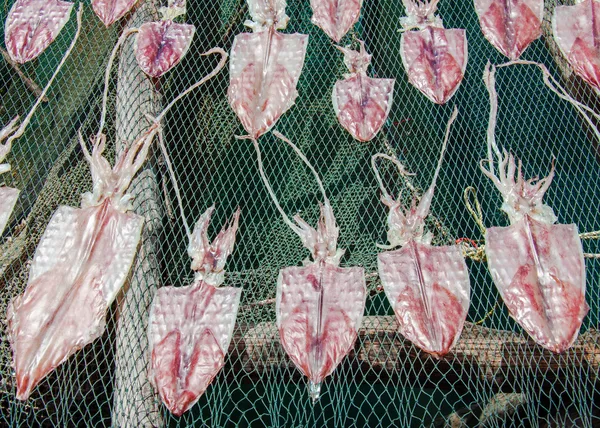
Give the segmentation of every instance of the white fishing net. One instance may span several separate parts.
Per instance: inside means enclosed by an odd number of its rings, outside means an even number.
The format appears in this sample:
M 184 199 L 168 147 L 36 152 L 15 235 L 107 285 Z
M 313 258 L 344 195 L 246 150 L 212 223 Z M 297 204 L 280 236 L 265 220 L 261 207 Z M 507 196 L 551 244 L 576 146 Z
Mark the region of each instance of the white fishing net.
M 234 138 L 245 133 L 226 98 L 229 79 L 226 69 L 174 107 L 163 121 L 165 141 L 182 194 L 185 215 L 192 223 L 212 204 L 217 204 L 208 234 L 212 237 L 240 205 L 241 214 L 235 249 L 226 266 L 225 285 L 243 288 L 233 339 L 223 368 L 195 406 L 179 418 L 173 417 L 161 403 L 147 379 L 147 326 L 149 305 L 158 287 L 189 285 L 193 277 L 187 250 L 188 243 L 171 181 L 157 145 L 133 185 L 135 211 L 147 218 L 142 243 L 125 293 L 110 307 L 105 334 L 62 364 L 40 383 L 27 401 L 17 401 L 4 315 L 9 300 L 23 292 L 36 245 L 57 205 L 80 206 L 80 195 L 91 188 L 91 178 L 77 140 L 78 129 L 90 136 L 99 125 L 105 67 L 112 48 L 123 28 L 159 17 L 151 0 L 107 30 L 85 1 L 82 36 L 24 135 L 14 143 L 9 159 L 13 169 L 2 177 L 7 185 L 23 190 L 0 243 L 0 426 L 223 426 L 231 424 L 265 426 L 558 426 L 600 424 L 600 338 L 597 331 L 600 313 L 600 268 L 597 258 L 586 257 L 586 299 L 590 307 L 576 344 L 564 354 L 555 355 L 535 344 L 507 313 L 483 258 L 483 227 L 508 225 L 499 193 L 479 169 L 479 161 L 487 156 L 486 136 L 490 102 L 482 77 L 486 61 L 498 64 L 507 61 L 482 35 L 472 2 L 441 0 L 438 9 L 446 28 L 466 28 L 469 54 L 465 78 L 453 98 L 444 106 L 435 105 L 409 84 L 400 56 L 400 18 L 406 15 L 401 0 L 365 0 L 359 21 L 339 44 L 357 47 L 359 38 L 373 57 L 369 76 L 396 79 L 392 109 L 385 126 L 371 143 L 356 142 L 337 122 L 331 99 L 332 86 L 347 72 L 343 57 L 323 31 L 311 23 L 310 1 L 289 0 L 286 12 L 291 17 L 286 31 L 309 34 L 308 49 L 295 104 L 274 126 L 302 150 L 321 177 L 340 228 L 339 247 L 347 249 L 340 265 L 365 267 L 367 286 L 366 313 L 354 348 L 322 386 L 320 399 L 313 404 L 307 392 L 307 382 L 284 353 L 275 324 L 276 281 L 280 267 L 299 265 L 309 255 L 278 213 L 259 176 L 256 155 L 251 142 Z M 429 185 L 437 162 L 447 122 L 455 105 L 460 112 L 451 132 L 427 223 L 434 245 L 459 243 L 465 248 L 471 283 L 471 302 L 466 326 L 457 345 L 444 359 L 434 359 L 397 334 L 397 325 L 377 275 L 377 243 L 386 243 L 386 208 L 379 200 L 380 191 L 369 161 L 377 151 L 398 157 L 414 177 L 401 178 L 392 163 L 380 163 L 381 177 L 392 195 L 402 188 L 407 202 L 406 179 L 422 194 Z M 600 230 L 600 143 L 574 108 L 546 88 L 538 67 L 515 64 L 496 72 L 499 101 L 496 140 L 523 161 L 525 177 L 546 176 L 555 157 L 556 176 L 545 198 L 563 224 L 576 223 L 581 234 Z M 186 21 L 197 27 L 193 43 L 182 62 L 159 80 L 149 80 L 137 67 L 130 43 L 126 44 L 110 79 L 107 132 L 113 156 L 123 141 L 131 141 L 147 127 L 145 112 L 156 114 L 173 98 L 216 66 L 218 59 L 199 55 L 217 45 L 228 51 L 249 15 L 244 0 L 188 1 Z M 268 132 L 259 139 L 266 174 L 285 212 L 298 213 L 312 225 L 317 221 L 321 196 L 314 178 L 292 149 Z M 28 112 L 36 97 L 35 88 L 45 86 L 77 28 L 72 18 L 43 56 L 17 68 L 0 60 L 0 125 Z M 544 63 L 574 98 L 599 111 L 596 97 L 585 82 L 573 75 L 553 44 L 549 22 L 555 0 L 546 1 L 544 35 L 529 46 L 521 58 Z M 600 253 L 598 240 L 582 235 L 585 254 Z M 0 0 L 1 27 L 14 0 Z

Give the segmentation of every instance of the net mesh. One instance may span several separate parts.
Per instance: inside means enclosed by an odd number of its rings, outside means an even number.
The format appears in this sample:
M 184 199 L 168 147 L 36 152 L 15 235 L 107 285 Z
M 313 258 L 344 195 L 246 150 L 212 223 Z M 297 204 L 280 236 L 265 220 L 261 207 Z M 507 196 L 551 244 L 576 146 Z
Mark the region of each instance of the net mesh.
M 292 231 L 283 222 L 260 179 L 253 144 L 233 138 L 245 132 L 227 102 L 228 74 L 226 70 L 176 105 L 164 120 L 165 140 L 181 188 L 185 213 L 191 223 L 214 202 L 212 237 L 239 205 L 242 210 L 236 248 L 228 263 L 226 284 L 244 288 L 235 330 L 224 368 L 195 406 L 180 418 L 172 417 L 147 383 L 147 310 L 157 286 L 186 285 L 192 281 L 185 232 L 177 211 L 175 194 L 157 150 L 133 185 L 137 212 L 147 218 L 143 241 L 127 290 L 108 311 L 106 334 L 67 360 L 40 383 L 26 403 L 16 400 L 5 320 L 0 325 L 0 425 L 13 426 L 223 426 L 231 424 L 264 426 L 559 426 L 600 424 L 599 348 L 600 280 L 598 259 L 586 258 L 588 314 L 575 347 L 558 356 L 534 344 L 509 316 L 490 277 L 486 263 L 470 258 L 471 306 L 461 340 L 448 357 L 437 360 L 420 351 L 398 334 L 392 311 L 378 280 L 375 243 L 385 243 L 386 213 L 369 160 L 376 151 L 395 155 L 416 175 L 410 180 L 421 193 L 430 183 L 452 108 L 457 105 L 460 114 L 453 127 L 427 225 L 435 234 L 434 244 L 451 244 L 462 238 L 482 245 L 483 234 L 463 202 L 463 190 L 469 186 L 476 188 L 485 226 L 508 225 L 498 192 L 477 167 L 485 156 L 489 101 L 481 76 L 487 59 L 496 64 L 506 61 L 482 36 L 472 2 L 441 1 L 438 9 L 446 28 L 467 28 L 469 59 L 465 79 L 448 105 L 435 106 L 408 83 L 400 56 L 399 20 L 405 13 L 400 0 L 366 0 L 358 23 L 342 41 L 343 46 L 363 39 L 373 59 L 370 75 L 396 78 L 394 104 L 385 127 L 371 143 L 357 143 L 338 124 L 330 101 L 333 84 L 346 72 L 341 55 L 324 33 L 310 22 L 310 2 L 290 0 L 286 12 L 291 18 L 286 32 L 309 33 L 309 45 L 295 104 L 274 127 L 298 145 L 321 175 L 340 228 L 339 247 L 348 249 L 341 265 L 365 267 L 368 291 L 365 318 L 353 351 L 324 383 L 320 400 L 313 405 L 307 394 L 307 382 L 282 351 L 275 323 L 276 276 L 281 267 L 299 264 L 308 254 Z M 4 314 L 9 300 L 23 292 L 35 247 L 57 205 L 79 206 L 81 194 L 92 186 L 88 168 L 76 141 L 78 129 L 91 136 L 99 122 L 105 65 L 122 27 L 104 28 L 86 3 L 82 36 L 24 136 L 14 144 L 9 160 L 13 170 L 2 179 L 23 191 L 0 245 L 0 313 Z M 547 90 L 536 67 L 517 65 L 497 71 L 499 102 L 497 142 L 523 160 L 525 176 L 546 175 L 555 156 L 557 173 L 545 199 L 563 223 L 576 223 L 581 233 L 600 230 L 599 145 L 572 107 Z M 216 59 L 199 55 L 215 45 L 228 50 L 249 14 L 243 0 L 187 1 L 187 20 L 198 28 L 192 46 L 181 63 L 160 81 L 147 81 L 131 60 L 131 45 L 125 47 L 111 78 L 107 132 L 113 156 L 123 141 L 131 141 L 143 130 L 145 112 L 153 113 L 216 66 Z M 269 134 L 260 138 L 266 173 L 285 211 L 316 223 L 320 190 L 307 168 L 287 145 Z M 545 21 L 545 35 L 528 47 L 522 58 L 544 63 L 576 98 L 595 108 L 596 98 L 559 57 Z M 9 64 L 0 61 L 0 124 L 28 111 L 36 96 Z M 76 29 L 72 19 L 42 57 L 20 68 L 25 76 L 40 87 L 48 81 Z M 391 165 L 381 164 L 381 174 L 389 190 L 396 192 L 406 185 Z M 157 4 L 148 1 L 127 19 L 132 26 L 155 17 Z M 600 253 L 598 240 L 583 240 L 584 253 Z M 1 26 L 13 0 L 0 1 Z M 555 2 L 546 0 L 547 21 Z

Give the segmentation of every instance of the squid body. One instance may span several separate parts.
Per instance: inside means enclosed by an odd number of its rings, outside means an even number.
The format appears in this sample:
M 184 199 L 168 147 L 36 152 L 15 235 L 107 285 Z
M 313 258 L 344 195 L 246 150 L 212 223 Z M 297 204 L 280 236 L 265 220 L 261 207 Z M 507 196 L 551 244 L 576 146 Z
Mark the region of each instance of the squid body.
M 208 242 L 207 231 L 214 206 L 206 211 L 196 224 L 188 249 L 196 279 L 191 285 L 180 287 L 164 287 L 158 290 L 151 306 L 149 324 L 150 380 L 157 390 L 162 400 L 174 415 L 179 416 L 189 409 L 200 397 L 223 366 L 234 328 L 242 289 L 231 287 L 220 287 L 224 280 L 224 264 L 233 250 L 240 211 L 236 212 L 229 228 L 223 228 L 212 243 Z
M 336 82 L 333 89 L 332 98 L 334 110 L 340 124 L 356 139 L 364 142 L 372 140 L 377 134 L 385 122 L 391 109 L 393 99 L 394 79 L 369 78 L 366 73 L 372 57 L 365 50 L 364 43 L 360 40 L 360 52 L 345 48 L 337 47 L 344 55 L 344 61 L 351 74 L 344 75 L 345 79 Z
M 251 138 L 258 138 L 273 127 L 281 115 L 293 105 L 298 94 L 296 87 L 303 67 L 309 36 L 301 34 L 284 34 L 277 31 L 286 27 L 289 18 L 285 14 L 285 0 L 248 0 L 249 8 L 253 21 L 246 21 L 245 25 L 252 29 L 254 33 L 243 33 L 236 36 L 231 50 L 230 63 L 230 84 L 227 94 L 230 104 Z

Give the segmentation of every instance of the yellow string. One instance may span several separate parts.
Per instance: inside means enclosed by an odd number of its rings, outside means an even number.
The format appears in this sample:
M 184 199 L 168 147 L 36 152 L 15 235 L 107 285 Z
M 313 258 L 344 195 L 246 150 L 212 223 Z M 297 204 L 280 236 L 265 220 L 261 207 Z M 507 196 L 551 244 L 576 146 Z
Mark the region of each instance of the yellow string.
M 486 229 L 483 223 L 483 216 L 481 206 L 477 196 L 477 192 L 475 188 L 471 186 L 464 189 L 463 197 L 466 207 L 474 219 L 479 228 L 482 235 L 485 237 Z M 469 197 L 471 193 L 473 196 L 475 205 L 475 209 L 472 207 L 471 202 Z
M 479 325 L 483 324 L 485 320 L 489 318 L 495 311 L 497 307 L 498 307 L 500 302 L 498 301 L 496 301 L 496 303 L 492 309 L 486 313 L 484 317 L 480 320 L 474 323 L 475 325 Z

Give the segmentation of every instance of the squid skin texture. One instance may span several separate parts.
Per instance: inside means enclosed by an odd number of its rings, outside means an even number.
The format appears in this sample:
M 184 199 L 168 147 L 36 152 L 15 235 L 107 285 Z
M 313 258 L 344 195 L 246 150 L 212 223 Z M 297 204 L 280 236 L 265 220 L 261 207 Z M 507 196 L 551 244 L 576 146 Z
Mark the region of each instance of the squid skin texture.
M 354 345 L 363 316 L 366 298 L 366 289 L 363 267 L 341 268 L 325 263 L 314 263 L 303 267 L 288 267 L 281 270 L 278 278 L 276 304 L 277 324 L 283 348 L 299 370 L 315 384 L 321 383 L 323 379 L 331 374 Z
M 167 72 L 177 64 L 186 53 L 190 45 L 195 32 L 195 26 L 188 24 L 179 24 L 169 20 L 165 21 L 146 23 L 140 27 L 136 40 L 135 53 L 138 64 L 142 70 L 151 77 L 158 78 Z
M 230 104 L 251 138 L 258 138 L 272 128 L 280 117 L 284 113 L 293 105 L 298 94 L 296 87 L 303 67 L 309 35 L 297 34 L 281 34 L 271 29 L 255 33 L 243 33 L 236 36 L 231 50 L 230 65 L 230 84 L 227 95 Z
M 600 92 L 600 41 L 597 36 L 600 32 L 600 2 L 591 0 L 584 0 L 583 2 L 570 6 L 556 6 L 552 22 L 554 38 L 564 56 L 568 61 L 575 73 Z
M 121 212 L 115 209 L 107 198 L 101 205 L 83 209 L 60 206 L 53 215 L 35 252 L 25 293 L 11 301 L 7 313 L 9 337 L 11 344 L 17 384 L 17 399 L 26 400 L 35 386 L 50 372 L 78 350 L 102 335 L 104 331 L 106 312 L 124 283 L 134 259 L 141 234 L 143 218 L 134 214 Z
M 2 186 L 0 189 L 0 234 L 2 234 L 7 224 L 11 214 L 17 201 L 20 192 L 18 189 Z
M 423 350 L 437 357 L 447 354 L 459 339 L 468 311 L 470 300 L 470 283 L 468 270 L 460 249 L 456 246 L 432 246 L 411 241 L 405 246 L 398 250 L 382 252 L 378 256 L 378 269 L 385 293 L 394 310 L 401 334 Z
M 7 51 L 13 61 L 22 64 L 32 60 L 39 56 L 56 38 L 70 17 L 73 3 L 57 0 L 17 0 L 12 7 L 7 16 L 5 28 L 5 43 Z
M 427 28 L 417 31 L 408 31 L 403 34 L 401 40 L 401 56 L 404 67 L 408 75 L 409 82 L 435 104 L 444 104 L 454 95 L 463 79 L 467 64 L 468 56 L 466 33 L 464 29 L 447 29 L 429 26 Z
M 310 3 L 313 13 L 311 20 L 313 24 L 319 27 L 335 42 L 339 43 L 344 36 L 350 29 L 357 22 L 359 18 L 362 5 L 362 0 L 311 0 Z
M 541 36 L 541 26 L 544 10 L 544 0 L 474 0 L 476 10 L 484 37 L 501 53 L 512 60 L 517 60 L 529 44 Z
M 92 7 L 95 13 L 107 27 L 108 27 L 128 13 L 139 0 L 92 0 Z
M 332 96 L 334 110 L 341 125 L 356 139 L 363 142 L 371 141 L 381 129 L 387 118 L 391 109 L 393 99 L 394 79 L 388 79 L 370 78 L 363 73 L 359 73 L 348 78 L 337 82 L 334 86 Z
M 230 287 L 217 288 L 202 281 L 198 281 L 191 285 L 183 287 L 164 287 L 158 290 L 151 307 L 149 326 L 150 359 L 150 379 L 168 409 L 176 416 L 180 416 L 195 404 L 224 365 L 224 358 L 230 344 L 235 323 L 242 289 Z
M 538 344 L 556 353 L 561 353 L 570 347 L 576 339 L 583 320 L 589 309 L 585 299 L 585 268 L 582 245 L 576 225 L 546 224 L 527 216 L 509 227 L 496 227 L 488 228 L 486 234 L 486 253 L 492 277 L 511 315 Z

